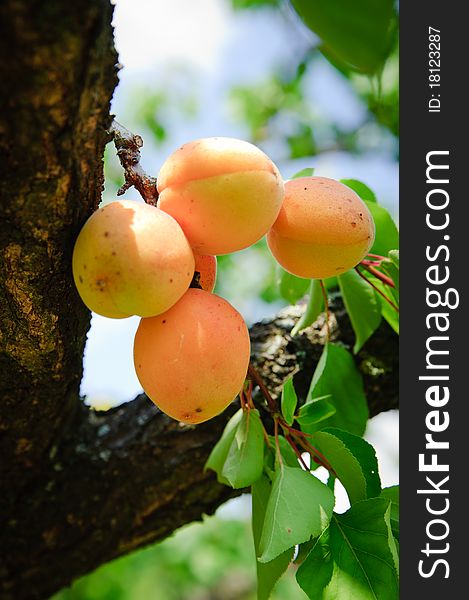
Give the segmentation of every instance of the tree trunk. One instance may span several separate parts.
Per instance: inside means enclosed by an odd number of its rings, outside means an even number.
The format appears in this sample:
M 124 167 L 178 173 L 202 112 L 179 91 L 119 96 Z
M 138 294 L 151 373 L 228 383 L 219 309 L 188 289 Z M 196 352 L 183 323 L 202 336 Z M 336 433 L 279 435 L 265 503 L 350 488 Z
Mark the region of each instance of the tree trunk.
M 111 23 L 112 9 L 108 0 L 4 0 L 0 7 L 0 46 L 5 57 L 0 66 L 0 344 L 0 523 L 0 598 L 7 600 L 46 598 L 84 573 L 113 558 L 158 539 L 163 539 L 178 527 L 216 509 L 225 499 L 238 493 L 217 483 L 212 474 L 203 471 L 204 462 L 235 406 L 216 419 L 196 427 L 184 427 L 162 415 L 144 395 L 106 414 L 88 410 L 79 397 L 83 350 L 91 316 L 76 293 L 71 275 L 71 252 L 79 228 L 99 204 L 103 181 L 102 158 L 108 135 L 110 99 L 117 81 Z M 296 372 L 296 385 L 304 395 L 324 340 L 321 322 L 293 339 L 288 333 L 300 309 L 290 309 L 271 321 L 255 325 L 251 330 L 254 362 L 274 392 L 291 372 Z M 364 375 L 372 415 L 397 406 L 397 340 L 393 332 L 384 324 L 356 359 Z M 350 324 L 340 304 L 335 305 L 336 326 L 334 336 L 349 346 L 354 342 Z

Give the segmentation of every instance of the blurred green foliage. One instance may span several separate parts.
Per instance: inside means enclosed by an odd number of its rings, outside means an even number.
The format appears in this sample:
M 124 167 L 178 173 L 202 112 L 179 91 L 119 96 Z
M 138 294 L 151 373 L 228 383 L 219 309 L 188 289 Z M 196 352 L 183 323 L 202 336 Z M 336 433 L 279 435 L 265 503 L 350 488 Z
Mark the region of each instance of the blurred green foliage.
M 52 600 L 256 600 L 256 572 L 253 541 L 250 525 L 247 521 L 228 520 L 215 516 L 206 519 L 203 523 L 191 524 L 163 542 L 107 564 L 54 596 Z M 271 600 L 305 600 L 306 596 L 298 587 L 294 578 L 295 569 L 291 567 L 289 573 L 278 583 Z
M 278 6 L 282 0 L 231 0 L 232 7 L 236 10 L 245 9 L 257 8 L 265 6 Z

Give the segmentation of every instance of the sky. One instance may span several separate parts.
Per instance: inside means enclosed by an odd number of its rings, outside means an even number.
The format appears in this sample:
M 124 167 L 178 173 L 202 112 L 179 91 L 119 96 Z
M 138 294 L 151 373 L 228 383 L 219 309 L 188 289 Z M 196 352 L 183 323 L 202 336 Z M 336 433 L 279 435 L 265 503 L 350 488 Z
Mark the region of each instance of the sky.
M 294 14 L 286 7 L 281 11 L 244 11 L 233 14 L 228 0 L 116 0 L 115 5 L 115 40 L 121 66 L 120 81 L 112 102 L 112 111 L 126 127 L 143 135 L 145 142 L 142 163 L 146 171 L 155 175 L 166 157 L 181 144 L 195 138 L 219 135 L 246 138 L 248 133 L 233 117 L 225 100 L 227 91 L 232 85 L 258 82 L 278 64 L 287 64 L 302 54 L 313 39 L 312 34 L 298 23 Z M 107 406 L 131 399 L 142 390 L 133 370 L 132 347 L 134 334 L 139 321 L 137 317 L 121 320 L 113 320 L 93 315 L 85 354 L 82 393 L 96 406 Z M 376 192 L 381 202 L 397 215 L 398 165 L 386 152 L 377 148 L 361 157 L 335 152 L 310 159 L 291 161 L 279 160 L 278 165 L 285 178 L 303 168 L 314 166 L 316 174 L 337 178 L 354 178 L 363 180 Z M 363 119 L 365 109 L 342 79 L 325 61 L 316 66 L 314 74 L 307 83 L 308 97 L 314 105 L 316 112 L 326 120 L 334 120 L 344 126 L 352 127 Z M 168 139 L 158 147 L 139 127 L 138 108 L 141 98 L 136 98 L 136 91 L 160 87 L 163 81 L 172 89 L 195 98 L 199 111 L 196 118 L 183 118 L 170 106 L 164 108 L 170 125 Z M 386 413 L 372 420 L 366 437 L 378 447 L 384 484 L 397 482 L 397 417 L 395 413 Z M 263 305 L 251 305 L 238 298 L 232 301 L 250 322 L 262 316 Z M 114 199 L 112 186 L 106 186 L 105 197 L 108 201 Z M 136 198 L 136 193 L 131 189 L 124 198 Z

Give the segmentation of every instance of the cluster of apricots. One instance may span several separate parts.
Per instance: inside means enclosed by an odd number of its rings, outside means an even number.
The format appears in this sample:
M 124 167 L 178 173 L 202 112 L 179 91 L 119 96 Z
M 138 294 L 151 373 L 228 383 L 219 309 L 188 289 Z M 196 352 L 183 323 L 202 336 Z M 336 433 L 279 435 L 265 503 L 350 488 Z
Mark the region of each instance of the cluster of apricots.
M 88 308 L 105 317 L 123 318 L 133 315 L 142 317 L 135 337 L 134 358 L 136 373 L 145 392 L 162 411 L 184 423 L 201 423 L 222 412 L 240 392 L 246 376 L 250 357 L 249 333 L 243 318 L 227 301 L 213 293 L 216 275 L 216 256 L 242 250 L 266 236 L 271 253 L 287 271 L 303 278 L 325 278 L 353 268 L 367 253 L 374 239 L 374 224 L 366 205 L 350 188 L 336 181 L 320 177 L 306 177 L 284 182 L 275 164 L 257 147 L 244 141 L 228 138 L 206 138 L 187 143 L 172 154 L 163 165 L 158 176 L 159 208 L 136 201 L 115 201 L 97 210 L 84 225 L 76 241 L 73 256 L 73 275 L 79 294 Z

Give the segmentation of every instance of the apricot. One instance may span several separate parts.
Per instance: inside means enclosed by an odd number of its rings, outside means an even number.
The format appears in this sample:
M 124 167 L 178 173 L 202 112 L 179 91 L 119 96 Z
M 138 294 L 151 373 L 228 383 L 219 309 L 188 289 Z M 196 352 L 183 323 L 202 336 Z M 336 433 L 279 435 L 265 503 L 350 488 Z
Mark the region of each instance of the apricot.
M 211 293 L 215 287 L 217 270 L 217 261 L 215 256 L 211 255 L 202 255 L 194 254 L 195 262 L 195 272 L 199 273 L 199 284 L 202 289 Z
M 123 318 L 131 315 L 152 316 L 163 312 L 176 303 L 187 290 L 193 277 L 195 261 L 191 248 L 179 225 L 171 216 L 155 207 L 140 202 L 123 200 L 111 203 L 97 210 L 86 222 L 76 240 L 73 255 L 73 274 L 76 286 L 83 301 L 91 310 L 106 317 Z
M 203 290 L 190 288 L 177 303 L 166 312 L 155 317 L 142 319 L 136 333 L 134 345 L 134 362 L 138 379 L 149 398 L 164 412 L 176 420 L 188 423 L 201 423 L 219 414 L 232 402 L 242 388 L 246 375 L 250 357 L 250 342 L 247 327 L 242 317 L 226 300 Z
M 284 195 L 283 181 L 275 164 L 259 148 L 245 141 L 229 138 L 216 137 L 196 140 L 186 144 L 172 154 L 162 166 L 158 176 L 159 207 L 171 215 L 179 222 L 195 252 L 202 254 L 225 254 L 246 248 L 262 238 L 277 218 Z
M 324 177 L 305 177 L 288 181 L 285 186 L 285 198 L 278 217 L 267 237 L 268 245 L 273 255 L 283 268 L 294 275 L 305 278 L 326 278 L 337 275 L 354 267 L 366 256 L 374 240 L 375 226 L 370 212 L 366 205 L 354 191 L 340 182 Z

